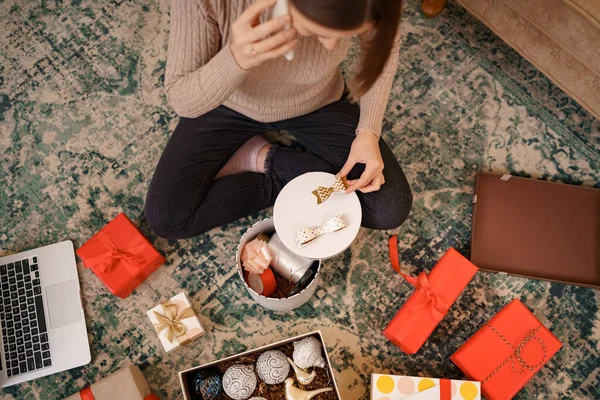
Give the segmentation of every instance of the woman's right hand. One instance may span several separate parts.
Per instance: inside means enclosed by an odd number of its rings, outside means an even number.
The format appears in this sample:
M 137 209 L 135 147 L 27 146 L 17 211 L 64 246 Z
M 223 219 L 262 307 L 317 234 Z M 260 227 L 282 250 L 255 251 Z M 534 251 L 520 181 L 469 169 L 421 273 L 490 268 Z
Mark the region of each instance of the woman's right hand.
M 276 0 L 259 0 L 246 9 L 232 25 L 232 41 L 230 45 L 230 49 L 236 61 L 241 68 L 247 70 L 258 66 L 268 60 L 282 56 L 297 45 L 296 33 L 293 28 L 284 29 L 291 21 L 289 14 L 259 24 L 260 13 L 275 5 Z

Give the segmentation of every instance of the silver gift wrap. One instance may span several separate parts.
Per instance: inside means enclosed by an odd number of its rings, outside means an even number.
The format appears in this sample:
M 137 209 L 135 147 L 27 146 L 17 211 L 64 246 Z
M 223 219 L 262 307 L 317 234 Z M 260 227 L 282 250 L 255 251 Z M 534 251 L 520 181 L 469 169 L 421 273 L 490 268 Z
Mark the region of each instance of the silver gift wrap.
M 291 252 L 283 243 L 277 233 L 274 233 L 268 243 L 273 255 L 273 259 L 271 263 L 272 268 L 280 275 L 295 284 L 301 279 L 313 262 L 314 260 L 297 255 Z

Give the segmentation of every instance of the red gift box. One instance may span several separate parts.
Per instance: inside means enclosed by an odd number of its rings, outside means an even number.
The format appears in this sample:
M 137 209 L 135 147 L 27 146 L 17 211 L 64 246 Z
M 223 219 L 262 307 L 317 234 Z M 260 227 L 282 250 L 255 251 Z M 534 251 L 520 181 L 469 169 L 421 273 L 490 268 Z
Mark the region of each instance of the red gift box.
M 161 265 L 165 262 L 165 258 L 160 254 L 129 220 L 125 214 L 121 213 L 103 228 L 79 249 L 77 253 L 82 260 L 86 268 L 90 268 L 102 281 L 109 290 L 118 297 L 125 298 Z
M 451 359 L 465 374 L 470 379 L 482 382 L 482 392 L 488 400 L 505 400 L 512 399 L 523 387 L 562 346 L 561 342 L 544 326 L 540 322 L 521 301 L 515 299 L 494 316 L 491 320 L 470 338 L 452 355 Z
M 434 267 L 428 275 L 424 271 L 415 278 L 401 272 L 398 258 L 397 239 L 394 235 L 389 242 L 390 256 L 392 264 L 396 271 L 415 288 L 414 292 L 395 316 L 382 334 L 407 354 L 413 354 L 417 352 L 447 313 L 449 308 L 453 304 L 479 269 L 454 249 L 450 248 Z

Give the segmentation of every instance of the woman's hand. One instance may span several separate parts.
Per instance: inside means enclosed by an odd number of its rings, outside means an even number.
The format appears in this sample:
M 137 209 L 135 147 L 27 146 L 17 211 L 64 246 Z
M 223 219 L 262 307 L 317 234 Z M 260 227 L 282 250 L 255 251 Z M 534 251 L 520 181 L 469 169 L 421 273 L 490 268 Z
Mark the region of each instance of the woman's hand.
M 379 138 L 375 133 L 368 131 L 359 131 L 352 145 L 350 153 L 347 161 L 336 177 L 346 177 L 357 163 L 364 163 L 366 167 L 360 178 L 356 180 L 348 180 L 349 187 L 346 193 L 350 193 L 359 190 L 364 193 L 368 193 L 378 191 L 385 182 L 383 172 L 384 166 L 379 147 Z
M 297 42 L 295 29 L 291 28 L 284 28 L 292 22 L 289 15 L 282 16 L 259 24 L 260 13 L 275 5 L 276 0 L 259 0 L 244 11 L 232 25 L 232 41 L 229 47 L 236 61 L 241 68 L 247 70 L 258 66 L 268 60 L 282 56 L 296 46 Z

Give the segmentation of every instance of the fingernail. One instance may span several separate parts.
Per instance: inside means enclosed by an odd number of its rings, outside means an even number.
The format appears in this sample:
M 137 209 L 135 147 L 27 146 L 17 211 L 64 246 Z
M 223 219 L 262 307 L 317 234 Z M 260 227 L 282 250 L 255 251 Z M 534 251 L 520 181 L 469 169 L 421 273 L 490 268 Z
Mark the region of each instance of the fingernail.
M 279 19 L 280 22 L 285 23 L 289 22 L 290 18 L 290 16 L 288 15 L 283 15 L 285 16 L 281 16 Z

